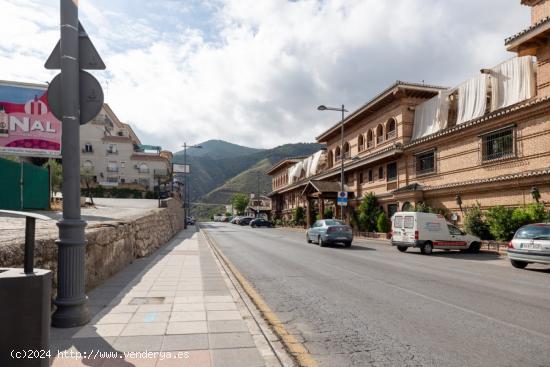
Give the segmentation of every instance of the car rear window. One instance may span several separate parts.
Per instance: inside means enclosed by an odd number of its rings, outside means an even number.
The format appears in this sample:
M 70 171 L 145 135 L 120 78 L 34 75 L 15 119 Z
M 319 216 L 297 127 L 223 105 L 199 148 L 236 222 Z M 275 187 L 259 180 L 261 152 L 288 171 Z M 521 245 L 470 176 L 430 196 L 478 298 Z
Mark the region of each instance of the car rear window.
M 403 217 L 401 216 L 395 216 L 394 219 L 394 227 L 397 228 L 403 228 Z
M 550 240 L 550 225 L 530 225 L 521 228 L 517 231 L 514 237 L 516 239 L 546 239 Z
M 404 228 L 410 229 L 414 227 L 414 217 L 412 216 L 405 216 L 404 219 Z
M 325 220 L 325 224 L 328 225 L 343 225 L 343 222 L 342 222 L 335 220 Z

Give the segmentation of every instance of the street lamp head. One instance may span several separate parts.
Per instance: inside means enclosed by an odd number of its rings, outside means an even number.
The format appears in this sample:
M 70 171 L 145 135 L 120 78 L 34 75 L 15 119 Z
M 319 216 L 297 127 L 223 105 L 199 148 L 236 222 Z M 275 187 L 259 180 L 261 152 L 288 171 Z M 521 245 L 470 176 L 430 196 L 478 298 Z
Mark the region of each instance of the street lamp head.
M 322 111 L 328 110 L 326 109 L 328 108 L 324 105 L 321 105 L 317 107 L 317 110 Z

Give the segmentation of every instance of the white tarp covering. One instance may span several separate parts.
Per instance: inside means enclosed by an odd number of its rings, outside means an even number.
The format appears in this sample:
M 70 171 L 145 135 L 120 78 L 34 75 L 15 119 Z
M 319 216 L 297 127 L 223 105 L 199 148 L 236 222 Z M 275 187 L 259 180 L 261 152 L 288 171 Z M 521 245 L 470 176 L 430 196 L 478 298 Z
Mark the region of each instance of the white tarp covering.
M 302 173 L 305 173 L 305 177 L 309 177 L 315 175 L 318 171 L 318 167 L 321 155 L 322 155 L 323 151 L 319 151 L 290 167 L 288 170 L 289 183 L 293 183 L 297 181 L 302 175 Z
M 482 116 L 485 113 L 487 104 L 487 90 L 489 78 L 487 74 L 480 74 L 461 84 L 457 87 L 458 91 L 457 125 Z
M 418 139 L 425 136 L 435 133 L 447 127 L 449 104 L 448 98 L 451 91 L 440 91 L 438 95 L 429 100 L 422 103 L 416 106 L 415 111 L 413 130 L 412 140 Z
M 309 169 L 306 174 L 307 174 L 307 177 L 315 175 L 318 171 L 318 167 L 321 156 L 323 152 L 324 151 L 319 151 L 310 157 L 312 159 L 310 164 Z
M 515 104 L 522 101 L 533 97 L 535 93 L 535 83 L 534 64 L 531 56 L 513 58 L 494 67 L 491 71 L 491 88 L 492 98 L 491 109 L 492 111 Z

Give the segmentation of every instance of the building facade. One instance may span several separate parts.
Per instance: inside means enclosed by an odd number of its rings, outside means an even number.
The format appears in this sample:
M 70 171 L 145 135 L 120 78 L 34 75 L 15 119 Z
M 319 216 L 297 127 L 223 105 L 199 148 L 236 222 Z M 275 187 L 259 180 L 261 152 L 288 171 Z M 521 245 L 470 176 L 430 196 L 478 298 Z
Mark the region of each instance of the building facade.
M 171 169 L 172 153 L 167 151 L 161 151 L 159 147 L 155 152 L 149 152 L 148 148 L 157 148 L 144 146 L 131 127 L 118 119 L 108 104 L 105 104 L 99 115 L 87 124 L 82 126 L 80 134 L 81 156 L 81 169 L 88 174 L 94 184 L 107 187 L 127 187 L 151 192 L 157 183 L 159 175 L 164 182 L 170 174 Z
M 485 69 L 460 85 L 451 88 L 400 82 L 395 83 L 345 118 L 343 145 L 340 122 L 318 136 L 316 140 L 326 146 L 313 171 L 304 160 L 288 159 L 278 163 L 268 172 L 272 176 L 273 190 L 270 194 L 274 216 L 289 220 L 293 209 L 299 206 L 306 208 L 308 223 L 318 215 L 323 218 L 326 208 L 331 208 L 333 215 L 339 217 L 339 207 L 335 205 L 336 195 L 341 186 L 340 175 L 343 159 L 344 181 L 351 208 L 357 207 L 366 193 L 374 192 L 381 207 L 390 216 L 397 211 L 404 210 L 420 202 L 445 211 L 461 222 L 464 208 L 479 203 L 483 209 L 496 205 L 517 206 L 533 202 L 532 191 L 536 190 L 545 204 L 550 206 L 550 44 L 547 38 L 550 34 L 550 0 L 536 1 L 525 0 L 521 3 L 532 7 L 532 26 L 505 40 L 508 50 L 518 55 L 494 67 Z M 347 221 L 352 209 L 346 209 L 344 214 Z

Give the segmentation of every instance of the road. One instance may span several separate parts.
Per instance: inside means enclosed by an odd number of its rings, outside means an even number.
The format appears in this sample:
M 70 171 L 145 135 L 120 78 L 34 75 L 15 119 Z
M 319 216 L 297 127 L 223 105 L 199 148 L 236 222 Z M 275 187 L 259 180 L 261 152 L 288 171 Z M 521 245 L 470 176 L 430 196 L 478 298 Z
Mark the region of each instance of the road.
M 349 249 L 337 246 L 323 248 L 306 242 L 304 233 L 275 229 L 255 229 L 224 223 L 207 223 L 202 226 L 222 251 L 256 289 L 290 332 L 300 340 L 321 366 L 550 366 L 550 267 L 536 266 L 522 270 L 512 268 L 506 259 L 488 253 L 472 254 L 436 252 L 431 256 L 421 255 L 417 250 L 401 253 L 381 241 L 357 242 Z

